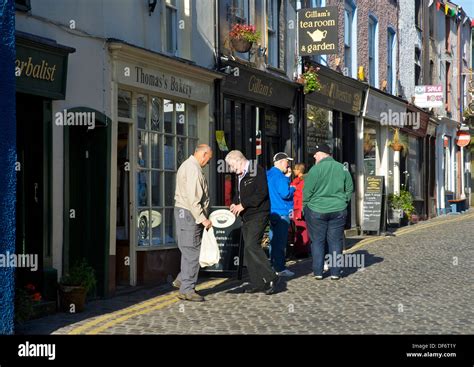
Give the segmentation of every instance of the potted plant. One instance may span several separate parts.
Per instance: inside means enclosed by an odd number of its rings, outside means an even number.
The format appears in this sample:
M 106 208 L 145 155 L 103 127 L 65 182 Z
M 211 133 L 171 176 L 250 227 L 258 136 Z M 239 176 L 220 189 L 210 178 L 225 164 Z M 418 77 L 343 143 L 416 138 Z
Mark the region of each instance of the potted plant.
M 389 217 L 393 220 L 397 218 L 401 219 L 406 217 L 410 221 L 412 220 L 412 216 L 415 214 L 415 210 L 413 202 L 413 197 L 411 193 L 406 189 L 402 188 L 399 194 L 389 194 L 389 207 L 392 211 L 392 215 Z
M 305 66 L 304 73 L 297 78 L 297 82 L 304 85 L 304 94 L 308 94 L 313 92 L 318 91 L 321 89 L 321 85 L 317 73 L 320 69 L 319 67 L 307 66 Z
M 59 287 L 61 310 L 65 312 L 82 312 L 84 309 L 86 297 L 89 292 L 95 288 L 96 284 L 95 270 L 84 260 L 70 269 L 69 273 L 62 277 Z
M 238 24 L 234 24 L 229 34 L 232 46 L 237 52 L 242 53 L 248 52 L 251 48 L 254 43 L 259 41 L 261 36 L 260 32 L 256 30 L 256 27 L 252 25 L 240 24 L 236 23 Z
M 388 142 L 389 146 L 395 151 L 403 151 L 404 154 L 407 154 L 408 150 L 408 146 L 407 143 L 400 138 L 399 128 L 395 128 L 395 131 L 393 140 Z

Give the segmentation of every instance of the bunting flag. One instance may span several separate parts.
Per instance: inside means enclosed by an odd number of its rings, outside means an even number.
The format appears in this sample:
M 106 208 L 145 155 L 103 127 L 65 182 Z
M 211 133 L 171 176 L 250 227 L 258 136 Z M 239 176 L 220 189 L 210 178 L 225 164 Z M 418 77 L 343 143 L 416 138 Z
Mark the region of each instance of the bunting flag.
M 436 7 L 438 11 L 440 10 L 441 6 L 441 2 L 438 0 L 436 4 Z
M 449 9 L 448 5 L 446 3 L 445 5 L 445 15 L 448 15 Z

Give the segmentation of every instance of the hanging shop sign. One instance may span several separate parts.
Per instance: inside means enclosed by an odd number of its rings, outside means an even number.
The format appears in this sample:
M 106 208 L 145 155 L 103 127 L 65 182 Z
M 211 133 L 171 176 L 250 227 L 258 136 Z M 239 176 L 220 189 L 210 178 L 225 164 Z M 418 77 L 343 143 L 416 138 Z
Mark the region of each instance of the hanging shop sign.
M 322 8 L 311 8 L 303 9 L 298 12 L 299 48 L 299 55 L 304 56 L 338 54 L 338 7 L 324 7 Z
M 444 100 L 443 89 L 442 85 L 428 85 L 424 86 L 415 86 L 414 103 L 415 105 L 421 108 L 434 108 L 443 107 Z
M 470 143 L 471 137 L 469 131 L 458 131 L 457 135 L 457 139 L 456 144 L 460 147 L 464 147 L 469 145 Z

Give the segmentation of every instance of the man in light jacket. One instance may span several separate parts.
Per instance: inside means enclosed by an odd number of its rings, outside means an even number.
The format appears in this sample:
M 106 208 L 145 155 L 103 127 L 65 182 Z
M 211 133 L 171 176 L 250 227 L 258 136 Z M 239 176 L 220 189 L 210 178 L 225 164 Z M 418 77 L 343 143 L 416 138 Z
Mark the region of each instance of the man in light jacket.
M 208 229 L 213 225 L 209 219 L 209 201 L 208 184 L 203 172 L 202 168 L 206 166 L 212 158 L 213 154 L 212 150 L 208 145 L 202 144 L 196 148 L 194 155 L 191 156 L 178 168 L 175 195 L 175 206 L 174 213 L 178 246 L 181 253 L 181 271 L 172 285 L 180 290 L 178 297 L 184 300 L 200 302 L 205 299 L 194 291 L 197 282 L 199 269 L 199 261 L 202 233 L 204 228 Z
M 290 222 L 290 215 L 293 211 L 293 198 L 296 188 L 290 184 L 291 169 L 288 162 L 294 160 L 285 153 L 281 152 L 276 154 L 273 159 L 274 163 L 274 167 L 267 171 L 267 177 L 271 207 L 270 214 L 270 223 L 271 227 L 270 238 L 270 253 L 272 265 L 279 276 L 283 276 L 290 277 L 295 274 L 285 267 L 286 250 L 288 239 L 288 233 Z

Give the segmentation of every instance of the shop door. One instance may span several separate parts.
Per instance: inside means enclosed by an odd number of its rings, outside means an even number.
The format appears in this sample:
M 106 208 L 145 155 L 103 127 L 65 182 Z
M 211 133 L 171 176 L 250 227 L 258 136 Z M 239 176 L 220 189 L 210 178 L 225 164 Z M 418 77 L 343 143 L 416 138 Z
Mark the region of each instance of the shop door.
M 357 181 L 355 180 L 356 154 L 356 148 L 355 144 L 356 140 L 356 132 L 354 118 L 347 115 L 343 115 L 344 117 L 342 123 L 342 136 L 340 137 L 342 142 L 342 157 L 341 161 L 347 168 L 351 174 L 354 186 L 354 190 L 351 201 L 348 207 L 348 213 L 346 223 L 346 228 L 349 229 L 356 226 L 356 206 L 355 194 L 357 190 L 355 186 Z
M 44 242 L 44 179 L 43 165 L 44 153 L 44 128 L 43 113 L 45 101 L 39 97 L 21 94 L 17 94 L 17 159 L 20 165 L 17 173 L 16 232 L 16 248 L 17 254 L 37 255 L 38 263 L 38 271 L 33 271 L 21 267 L 17 269 L 17 280 L 20 287 L 30 283 L 34 285 L 42 293 L 42 282 Z
M 110 121 L 106 122 L 101 113 L 95 110 L 96 121 L 94 129 L 90 129 L 86 126 L 70 126 L 65 129 L 65 150 L 66 154 L 65 173 L 65 231 L 65 271 L 84 259 L 95 269 L 97 282 L 96 292 L 99 297 L 108 294 L 109 244 L 109 237 L 110 223 L 109 219 L 110 197 Z

